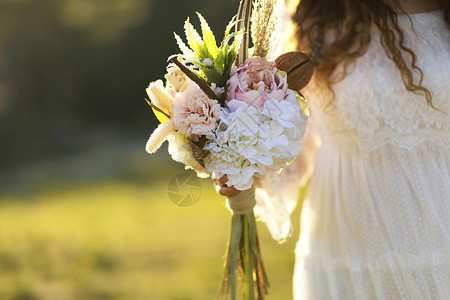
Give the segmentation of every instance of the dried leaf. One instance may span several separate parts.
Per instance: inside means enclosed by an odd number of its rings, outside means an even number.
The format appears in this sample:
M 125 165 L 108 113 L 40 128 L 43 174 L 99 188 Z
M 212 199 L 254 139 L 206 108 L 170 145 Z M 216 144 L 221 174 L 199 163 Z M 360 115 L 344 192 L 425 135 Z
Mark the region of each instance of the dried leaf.
M 311 79 L 314 70 L 314 66 L 308 55 L 298 51 L 296 52 L 292 52 L 286 53 L 278 57 L 275 61 L 277 68 L 287 73 L 287 79 L 289 88 L 293 90 L 298 91 L 305 87 Z

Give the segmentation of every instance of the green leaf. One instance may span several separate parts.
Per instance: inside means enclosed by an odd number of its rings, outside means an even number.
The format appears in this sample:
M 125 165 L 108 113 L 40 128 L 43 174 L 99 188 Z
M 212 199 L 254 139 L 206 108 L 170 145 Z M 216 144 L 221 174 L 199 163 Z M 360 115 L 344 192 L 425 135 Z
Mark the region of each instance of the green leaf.
M 181 38 L 181 37 L 174 33 L 175 38 L 180 49 L 187 58 L 194 58 L 196 55 L 192 50 L 188 48 Z
M 189 17 L 186 21 L 184 26 L 187 40 L 191 48 L 197 55 L 200 60 L 202 60 L 207 57 L 206 49 L 202 39 L 191 23 L 189 21 Z
M 217 83 L 215 84 L 219 87 L 224 87 L 228 78 L 217 72 L 218 71 L 214 68 L 203 68 L 202 71 L 205 76 L 207 79 L 208 83 Z
M 233 51 L 230 51 L 227 56 L 226 59 L 224 71 L 224 75 L 228 76 L 235 61 L 237 56 L 237 53 Z
M 235 33 L 227 35 L 222 42 L 221 46 L 220 50 L 221 49 L 226 46 L 229 46 L 229 42 L 233 37 L 235 40 L 232 45 L 237 42 L 239 43 L 241 38 L 242 37 L 237 38 L 236 37 L 242 34 L 241 32 L 237 32 L 239 33 Z
M 224 39 L 228 36 L 231 31 L 231 29 L 235 26 L 237 22 L 236 20 L 236 16 L 234 16 L 229 23 L 226 28 L 224 35 Z
M 224 68 L 225 58 L 227 50 L 228 49 L 223 49 L 226 51 L 220 51 L 217 56 L 215 60 L 214 61 L 214 66 L 218 73 L 223 74 Z
M 207 22 L 201 14 L 197 13 L 200 20 L 203 38 L 203 40 L 187 18 L 184 26 L 188 45 L 190 46 L 190 50 L 179 36 L 175 34 L 177 42 L 186 59 L 190 61 L 193 65 L 193 71 L 197 70 L 201 77 L 205 78 L 208 83 L 215 83 L 220 87 L 224 87 L 229 76 L 231 68 L 235 61 L 237 56 L 237 52 L 242 39 L 243 31 L 231 33 L 231 31 L 237 22 L 235 17 L 230 21 L 225 31 L 225 36 L 219 48 L 214 35 Z M 233 38 L 233 43 L 229 44 Z
M 153 112 L 160 123 L 164 123 L 170 119 L 164 114 L 160 112 L 153 107 L 151 103 L 148 99 L 145 99 L 146 101 L 151 107 L 153 111 Z
M 164 123 L 170 119 L 165 115 L 159 112 L 153 108 L 152 107 L 153 112 L 158 120 L 162 123 Z
M 200 20 L 202 29 L 203 39 L 204 44 L 209 57 L 214 59 L 217 55 L 219 51 L 219 50 L 216 43 L 215 37 L 208 24 L 201 14 L 197 12 L 197 14 Z
M 232 47 L 232 51 L 235 51 L 233 52 L 238 53 L 238 50 L 242 41 L 244 33 L 244 31 L 240 31 L 238 32 L 233 34 L 234 40 L 231 47 Z

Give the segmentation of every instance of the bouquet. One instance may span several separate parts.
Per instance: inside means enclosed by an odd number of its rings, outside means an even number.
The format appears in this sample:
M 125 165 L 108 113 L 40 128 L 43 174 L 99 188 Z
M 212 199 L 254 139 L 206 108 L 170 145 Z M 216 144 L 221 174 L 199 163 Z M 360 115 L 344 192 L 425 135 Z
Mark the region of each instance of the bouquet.
M 255 199 L 254 178 L 265 174 L 266 170 L 280 170 L 299 154 L 307 117 L 302 108 L 304 99 L 298 92 L 312 77 L 312 64 L 308 56 L 299 52 L 286 53 L 272 62 L 267 58 L 273 47 L 277 22 L 274 12 L 275 0 L 258 0 L 253 3 L 249 0 L 241 0 L 237 15 L 226 28 L 223 40 L 218 47 L 215 37 L 204 18 L 199 14 L 202 36 L 196 31 L 188 19 L 184 26 L 187 44 L 175 33 L 175 37 L 182 53 L 169 58 L 165 83 L 160 80 L 150 83 L 147 92 L 150 98 L 148 103 L 161 123 L 153 133 L 147 143 L 146 150 L 153 154 L 166 139 L 169 143 L 169 152 L 173 159 L 196 171 L 199 176 L 217 179 L 226 176 L 228 185 L 240 190 L 236 195 L 228 198 L 228 204 L 233 213 L 231 231 L 225 266 L 225 274 L 220 290 L 219 297 L 235 299 L 239 293 L 245 299 L 262 299 L 267 292 L 268 282 L 261 255 L 253 210 Z M 252 19 L 251 34 L 254 47 L 249 51 L 250 35 L 250 19 Z

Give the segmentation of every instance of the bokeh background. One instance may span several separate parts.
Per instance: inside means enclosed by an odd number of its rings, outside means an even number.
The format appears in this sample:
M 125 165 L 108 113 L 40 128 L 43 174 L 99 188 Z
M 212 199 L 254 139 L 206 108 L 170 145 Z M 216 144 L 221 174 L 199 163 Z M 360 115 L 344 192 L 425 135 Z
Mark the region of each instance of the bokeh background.
M 186 173 L 182 166 L 170 160 L 165 147 L 152 157 L 145 153 L 144 144 L 158 123 L 144 100 L 147 83 L 163 76 L 168 55 L 179 52 L 172 32 L 183 33 L 183 23 L 188 15 L 198 27 L 195 10 L 203 14 L 220 40 L 227 21 L 237 12 L 238 0 L 0 0 L 0 300 L 33 300 L 214 299 L 222 276 L 222 267 L 230 224 L 230 214 L 224 207 L 224 199 L 215 194 L 210 180 L 202 180 L 202 193 L 199 201 L 191 207 L 182 208 L 170 203 L 167 194 L 167 183 L 176 175 Z M 271 285 L 269 299 L 290 299 L 295 244 L 298 233 L 298 208 L 293 217 L 297 232 L 285 245 L 279 245 L 271 239 L 264 225 L 259 226 L 263 253 Z

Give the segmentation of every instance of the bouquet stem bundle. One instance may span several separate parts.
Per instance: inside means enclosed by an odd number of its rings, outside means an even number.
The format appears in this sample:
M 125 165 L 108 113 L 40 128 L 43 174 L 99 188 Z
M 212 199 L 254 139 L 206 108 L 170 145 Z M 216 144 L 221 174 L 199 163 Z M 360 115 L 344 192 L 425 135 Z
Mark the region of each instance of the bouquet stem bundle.
M 236 299 L 238 291 L 242 294 L 242 299 L 255 300 L 262 300 L 268 292 L 269 284 L 262 260 L 257 233 L 255 217 L 253 210 L 255 195 L 255 191 L 252 187 L 251 189 L 239 192 L 237 195 L 228 198 L 228 202 L 234 213 L 232 217 L 231 233 L 228 247 L 225 268 L 225 273 L 219 296 L 224 299 L 229 295 L 232 300 Z

